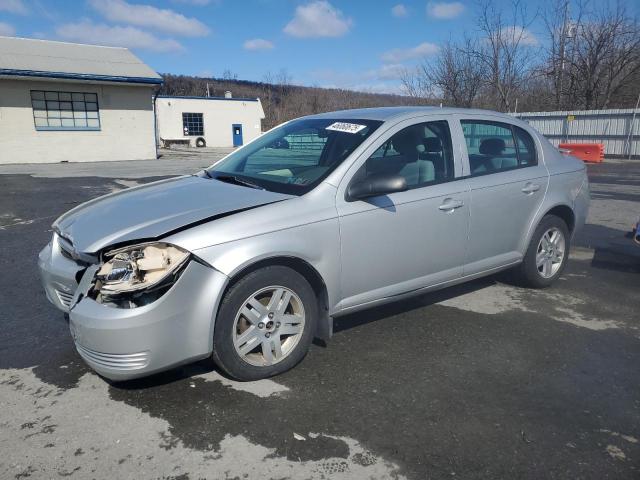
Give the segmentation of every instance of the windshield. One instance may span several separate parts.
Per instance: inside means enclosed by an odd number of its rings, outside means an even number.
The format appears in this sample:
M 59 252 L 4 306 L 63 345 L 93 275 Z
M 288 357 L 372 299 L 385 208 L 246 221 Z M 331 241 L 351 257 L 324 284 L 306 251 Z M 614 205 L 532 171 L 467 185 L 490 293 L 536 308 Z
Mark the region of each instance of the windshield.
M 232 180 L 237 183 L 286 194 L 301 195 L 313 189 L 325 178 L 383 123 L 379 121 L 350 119 L 303 119 L 290 122 L 267 133 L 242 149 L 232 154 L 207 170 L 209 176 L 225 181 Z

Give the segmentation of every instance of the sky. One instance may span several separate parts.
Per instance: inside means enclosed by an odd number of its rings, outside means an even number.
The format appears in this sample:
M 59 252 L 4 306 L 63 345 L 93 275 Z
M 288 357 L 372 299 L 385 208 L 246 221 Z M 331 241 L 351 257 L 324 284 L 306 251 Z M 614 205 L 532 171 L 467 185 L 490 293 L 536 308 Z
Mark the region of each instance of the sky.
M 402 93 L 399 72 L 435 55 L 443 41 L 458 39 L 475 28 L 475 0 L 466 1 L 300 0 L 0 0 L 0 35 L 14 36 L 127 47 L 158 72 L 165 73 L 220 77 L 228 70 L 241 79 L 261 81 L 267 72 L 277 73 L 284 69 L 295 84 L 394 93 Z M 529 25 L 526 37 L 529 48 L 542 48 L 544 29 L 541 20 Z M 528 0 L 528 8 L 532 13 L 544 7 L 547 0 Z M 495 0 L 497 5 L 509 5 L 511 0 Z M 626 0 L 632 6 L 636 0 Z

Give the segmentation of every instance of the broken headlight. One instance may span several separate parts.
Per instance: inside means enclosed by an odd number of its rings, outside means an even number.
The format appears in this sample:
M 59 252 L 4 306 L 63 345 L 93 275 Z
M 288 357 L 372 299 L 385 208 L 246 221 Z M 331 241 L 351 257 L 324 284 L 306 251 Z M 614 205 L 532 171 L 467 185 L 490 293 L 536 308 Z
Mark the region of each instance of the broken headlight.
M 124 296 L 139 297 L 141 293 L 146 293 L 169 287 L 174 281 L 189 257 L 189 253 L 175 246 L 164 243 L 151 243 L 126 247 L 108 252 L 104 255 L 104 263 L 96 274 L 94 289 L 101 299 Z

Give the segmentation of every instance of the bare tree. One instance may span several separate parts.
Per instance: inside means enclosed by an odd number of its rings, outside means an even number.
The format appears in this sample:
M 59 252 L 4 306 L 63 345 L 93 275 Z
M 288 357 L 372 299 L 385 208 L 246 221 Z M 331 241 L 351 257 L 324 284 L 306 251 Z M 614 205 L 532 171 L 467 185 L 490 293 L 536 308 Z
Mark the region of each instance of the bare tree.
M 571 13 L 571 3 L 567 0 L 553 0 L 553 4 L 549 14 L 545 16 L 549 44 L 548 63 L 548 72 L 553 86 L 556 108 L 581 108 L 590 109 L 610 107 L 613 98 L 620 102 L 623 91 L 631 90 L 631 102 L 637 94 L 630 86 L 640 74 L 640 27 L 637 19 L 628 15 L 622 4 L 616 4 L 612 9 L 607 3 L 596 12 L 589 12 L 585 4 L 578 4 Z
M 414 69 L 406 69 L 401 76 L 401 81 L 406 94 L 415 98 L 425 98 L 457 107 L 473 107 L 483 84 L 484 72 L 482 66 L 477 62 L 471 52 L 475 51 L 473 47 L 474 42 L 467 37 L 462 44 L 458 45 L 450 41 L 445 42 L 433 60 L 426 59 Z
M 424 74 L 424 69 L 419 66 L 411 69 L 406 68 L 401 72 L 400 79 L 402 86 L 405 95 L 414 99 L 425 98 L 431 94 L 431 88 L 428 80 Z
M 482 86 L 485 75 L 483 65 L 475 61 L 474 55 L 470 53 L 476 51 L 475 42 L 467 38 L 461 46 L 456 46 L 449 41 L 444 44 L 435 60 L 430 66 L 426 65 L 422 66 L 424 74 L 429 80 L 432 86 L 440 91 L 444 102 L 453 106 L 469 108 L 473 106 Z
M 496 6 L 491 0 L 482 0 L 478 5 L 478 27 L 481 37 L 469 52 L 483 68 L 487 75 L 485 83 L 489 94 L 495 97 L 494 103 L 497 109 L 508 111 L 512 108 L 517 94 L 531 77 L 533 73 L 534 52 L 532 48 L 537 42 L 528 29 L 533 21 L 534 17 L 530 16 L 521 0 L 513 0 L 510 12 L 506 13 L 504 9 Z
M 569 0 L 550 0 L 549 5 L 543 14 L 543 20 L 547 30 L 547 58 L 546 73 L 550 80 L 554 102 L 554 109 L 559 110 L 565 108 L 565 101 L 568 97 L 567 93 L 573 90 L 570 84 L 572 77 L 567 74 L 570 52 L 570 43 L 575 33 L 575 24 L 570 17 L 571 4 Z M 578 19 L 582 13 L 582 5 L 578 3 Z
M 440 98 L 443 103 L 461 107 L 470 107 L 479 104 L 505 111 L 512 110 L 517 94 L 525 90 L 524 86 L 531 78 L 534 73 L 534 47 L 537 41 L 528 30 L 532 20 L 521 0 L 513 0 L 511 11 L 506 14 L 503 8 L 499 8 L 490 0 L 482 0 L 478 5 L 478 30 L 476 38 L 467 37 L 459 44 L 446 41 L 433 61 L 426 60 L 413 70 L 406 70 L 401 79 L 405 93 L 413 98 Z
M 234 73 L 229 69 L 225 69 L 222 74 L 222 79 L 226 81 L 234 81 L 238 79 L 238 75 Z
M 612 96 L 631 78 L 640 70 L 640 28 L 637 20 L 629 16 L 622 5 L 618 4 L 614 10 L 602 10 L 591 19 L 577 24 L 572 55 L 572 74 L 575 78 L 575 85 L 581 95 L 584 109 L 608 108 Z

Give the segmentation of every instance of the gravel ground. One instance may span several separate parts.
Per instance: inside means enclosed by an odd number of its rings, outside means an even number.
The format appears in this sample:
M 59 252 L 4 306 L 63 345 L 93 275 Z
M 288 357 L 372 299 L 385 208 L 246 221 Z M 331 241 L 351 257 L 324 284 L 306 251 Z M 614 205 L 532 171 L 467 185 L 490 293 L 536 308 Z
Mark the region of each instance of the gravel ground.
M 36 254 L 49 239 L 52 219 L 80 202 L 160 176 L 191 172 L 214 162 L 220 151 L 153 161 L 0 167 L 1 311 L 0 376 L 0 478 L 157 478 L 426 479 L 547 478 L 640 479 L 640 316 L 640 249 L 623 236 L 640 214 L 640 162 L 607 163 L 590 167 L 593 201 L 588 225 L 576 240 L 567 272 L 554 287 L 540 292 L 521 289 L 510 284 L 506 275 L 491 277 L 410 300 L 337 319 L 334 338 L 326 346 L 314 345 L 301 366 L 272 380 L 241 384 L 222 377 L 207 360 L 144 380 L 111 385 L 90 371 L 77 356 L 62 315 L 48 304 L 37 279 Z

